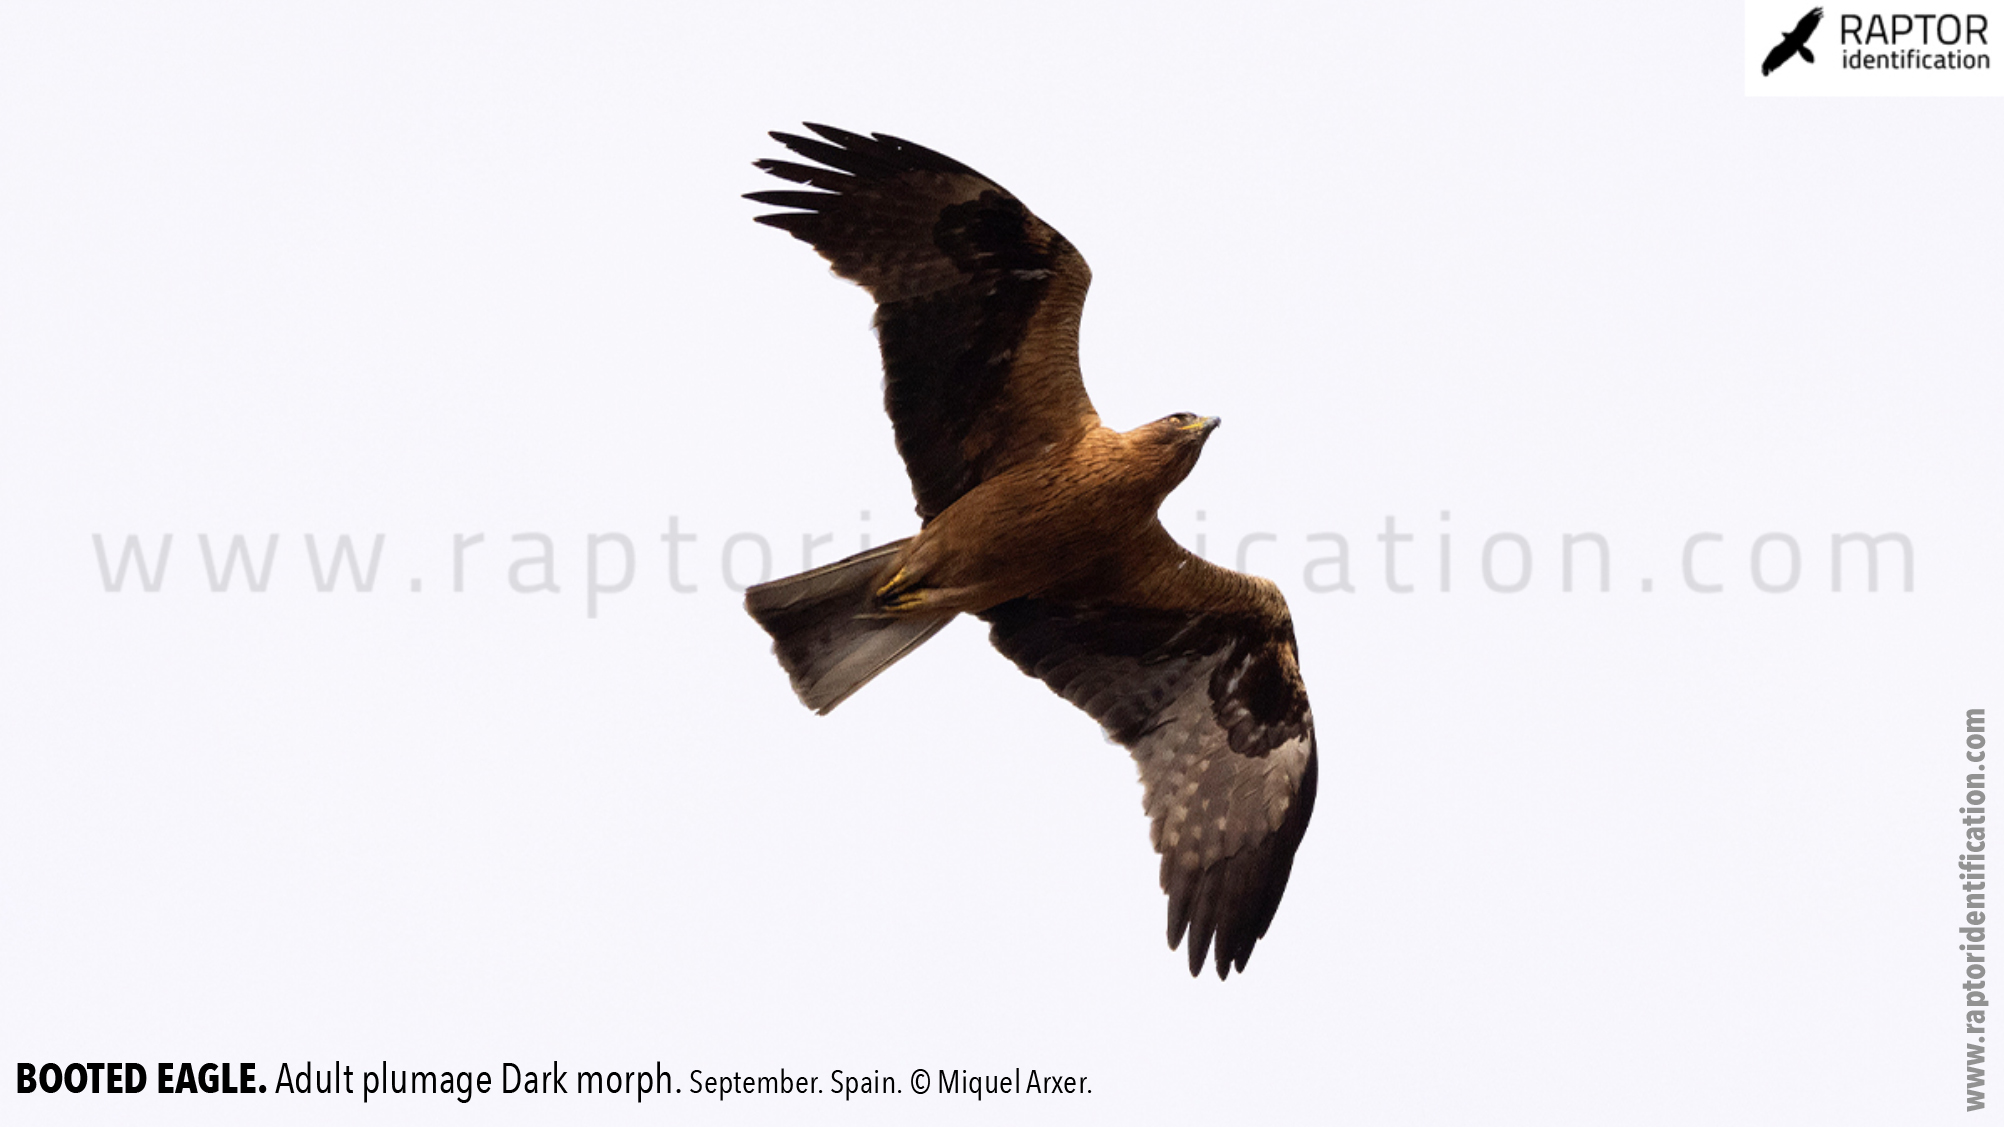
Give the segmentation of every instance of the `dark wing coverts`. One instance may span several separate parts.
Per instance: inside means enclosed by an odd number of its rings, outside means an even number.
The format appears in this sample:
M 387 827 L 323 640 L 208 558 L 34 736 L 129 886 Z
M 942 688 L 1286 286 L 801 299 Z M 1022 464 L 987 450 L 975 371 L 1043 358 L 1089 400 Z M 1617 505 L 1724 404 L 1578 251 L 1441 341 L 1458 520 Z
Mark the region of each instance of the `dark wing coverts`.
M 1285 600 L 1270 582 L 1218 568 L 1171 545 L 1170 581 L 1160 587 L 1130 583 L 1129 590 L 1075 602 L 1026 597 L 984 612 L 996 649 L 1102 724 L 1111 738 L 1131 749 L 1142 778 L 1153 844 L 1161 856 L 1161 885 L 1169 897 L 1168 940 L 1175 948 L 1188 930 L 1190 970 L 1199 974 L 1214 938 L 1217 975 L 1241 969 L 1272 921 L 1312 811 L 1318 773 L 1313 725 Z
M 1076 335 L 1091 272 L 1071 244 L 997 184 L 956 160 L 883 133 L 869 137 L 810 123 L 822 140 L 774 132 L 774 139 L 826 168 L 771 159 L 755 163 L 769 174 L 819 190 L 751 192 L 748 199 L 801 210 L 757 217 L 811 244 L 841 276 L 866 287 L 878 304 L 876 320 L 885 371 L 886 405 L 923 520 L 934 517 L 975 484 L 1020 461 L 1074 440 L 1098 422 L 1079 375 Z

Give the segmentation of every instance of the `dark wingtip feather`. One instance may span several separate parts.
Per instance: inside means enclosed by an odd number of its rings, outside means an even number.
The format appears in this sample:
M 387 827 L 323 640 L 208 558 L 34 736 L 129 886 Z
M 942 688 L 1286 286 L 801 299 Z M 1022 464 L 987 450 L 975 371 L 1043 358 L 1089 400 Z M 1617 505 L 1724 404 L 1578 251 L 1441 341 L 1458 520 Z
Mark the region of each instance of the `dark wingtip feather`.
M 1313 811 L 1319 771 L 1315 749 L 1312 745 L 1299 790 L 1279 830 L 1251 849 L 1215 864 L 1198 874 L 1177 879 L 1165 857 L 1162 882 L 1169 895 L 1169 945 L 1176 950 L 1187 931 L 1190 944 L 1187 953 L 1192 977 L 1200 975 L 1209 952 L 1221 981 L 1234 969 L 1243 972 L 1258 941 L 1264 938 L 1286 889 L 1295 855 Z
M 925 146 L 886 133 L 862 134 L 821 123 L 806 122 L 802 125 L 817 137 L 812 137 L 774 130 L 767 135 L 791 151 L 828 167 L 814 168 L 781 161 L 762 160 L 753 163 L 768 173 L 814 186 L 839 190 L 840 182 L 855 178 L 884 178 L 919 172 L 969 176 L 995 183 L 971 167 Z
M 890 134 L 876 133 L 874 137 L 876 141 L 891 148 L 915 165 L 937 172 L 968 175 L 988 180 L 983 174 L 959 161 L 927 147 Z
M 854 178 L 847 174 L 830 168 L 797 164 L 777 159 L 765 158 L 753 162 L 755 167 L 777 178 L 833 191 L 841 191 L 853 183 Z
M 831 193 L 823 192 L 805 192 L 786 190 L 768 190 L 746 193 L 744 198 L 757 202 L 776 206 L 791 207 L 811 211 L 820 209 L 839 197 Z
M 804 239 L 808 237 L 801 230 L 816 219 L 816 212 L 786 212 L 761 215 L 753 217 L 755 222 L 774 227 Z
M 812 122 L 803 122 L 803 125 L 826 140 L 850 149 L 861 147 L 871 147 L 870 138 L 840 128 Z
M 858 138 L 858 146 L 849 147 L 791 134 L 775 133 L 773 137 L 792 151 L 831 168 L 859 176 L 875 178 L 895 175 L 897 168 L 884 158 L 883 147 L 872 144 L 866 139 Z

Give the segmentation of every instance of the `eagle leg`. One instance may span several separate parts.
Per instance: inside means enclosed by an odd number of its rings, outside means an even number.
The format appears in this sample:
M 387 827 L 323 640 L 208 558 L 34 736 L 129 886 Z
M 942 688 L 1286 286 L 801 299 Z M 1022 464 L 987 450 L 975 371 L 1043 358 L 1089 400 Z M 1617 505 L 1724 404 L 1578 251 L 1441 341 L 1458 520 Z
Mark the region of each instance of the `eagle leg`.
M 887 602 L 914 585 L 906 568 L 902 567 L 874 592 L 874 597 L 878 600 Z
M 913 590 L 888 598 L 880 598 L 883 608 L 890 613 L 902 615 L 927 610 L 929 605 L 924 590 Z
M 936 608 L 920 578 L 911 574 L 908 568 L 901 567 L 889 580 L 876 589 L 873 599 L 886 614 L 901 615 L 916 613 Z

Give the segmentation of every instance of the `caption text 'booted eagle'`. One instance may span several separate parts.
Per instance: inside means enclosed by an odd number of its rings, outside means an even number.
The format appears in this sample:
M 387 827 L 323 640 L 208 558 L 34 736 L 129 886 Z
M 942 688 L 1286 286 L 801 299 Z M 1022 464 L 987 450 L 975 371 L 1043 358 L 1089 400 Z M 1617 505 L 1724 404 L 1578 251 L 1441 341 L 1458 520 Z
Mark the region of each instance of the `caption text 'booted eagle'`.
M 759 169 L 810 189 L 752 192 L 749 199 L 794 210 L 757 218 L 806 242 L 875 299 L 887 407 L 923 521 L 917 535 L 747 592 L 747 609 L 775 639 L 775 652 L 804 704 L 824 714 L 964 612 L 987 621 L 995 648 L 1101 724 L 1137 761 L 1169 906 L 1168 939 L 1173 949 L 1187 934 L 1193 975 L 1213 947 L 1218 976 L 1243 967 L 1274 916 L 1313 807 L 1318 772 L 1313 724 L 1285 601 L 1274 583 L 1215 566 L 1181 548 L 1157 521 L 1159 505 L 1190 471 L 1219 420 L 1178 413 L 1123 433 L 1103 426 L 1086 394 L 1078 362 L 1078 329 L 1091 272 L 1072 245 L 999 185 L 953 159 L 900 139 L 809 125 L 819 139 L 774 132 L 772 137 L 813 164 L 761 159 Z

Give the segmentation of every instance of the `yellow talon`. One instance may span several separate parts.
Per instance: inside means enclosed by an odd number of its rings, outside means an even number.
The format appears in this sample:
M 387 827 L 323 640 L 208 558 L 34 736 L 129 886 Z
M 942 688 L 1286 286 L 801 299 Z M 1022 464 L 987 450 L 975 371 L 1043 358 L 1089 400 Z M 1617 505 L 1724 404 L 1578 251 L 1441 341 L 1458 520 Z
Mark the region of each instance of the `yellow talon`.
M 905 568 L 900 568 L 893 576 L 876 591 L 876 597 L 880 599 L 889 598 L 892 594 L 906 579 L 906 572 Z

